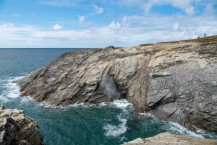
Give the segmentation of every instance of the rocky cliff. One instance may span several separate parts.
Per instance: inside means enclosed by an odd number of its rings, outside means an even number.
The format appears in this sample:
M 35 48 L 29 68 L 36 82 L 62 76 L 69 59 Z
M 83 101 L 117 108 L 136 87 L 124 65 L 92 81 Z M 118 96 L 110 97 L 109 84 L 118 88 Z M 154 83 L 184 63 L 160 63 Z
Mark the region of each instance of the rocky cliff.
M 191 138 L 193 137 L 179 135 L 170 133 L 163 133 L 156 135 L 156 136 L 144 139 L 139 138 L 129 142 L 122 144 L 125 145 L 158 145 L 156 144 L 161 145 L 217 145 L 217 143 L 213 141 L 205 139 Z
M 217 45 L 217 39 L 209 38 L 204 39 L 163 43 L 159 43 L 151 45 L 142 45 L 130 48 L 120 48 L 118 49 L 111 47 L 105 49 L 74 51 L 68 52 L 64 54 L 47 66 L 33 72 L 28 76 L 16 82 L 19 84 L 23 96 L 30 96 L 40 102 L 45 101 L 51 104 L 65 106 L 70 104 L 83 102 L 88 103 L 99 103 L 105 101 L 111 101 L 115 99 L 125 98 L 133 104 L 136 112 L 149 112 L 162 119 L 176 122 L 188 128 L 193 129 L 197 127 L 213 131 L 217 131 Z
M 22 110 L 10 109 L 6 109 L 2 106 L 0 106 L 0 144 L 3 145 L 43 145 L 43 138 L 39 131 L 38 125 L 31 118 L 27 117 L 24 115 Z

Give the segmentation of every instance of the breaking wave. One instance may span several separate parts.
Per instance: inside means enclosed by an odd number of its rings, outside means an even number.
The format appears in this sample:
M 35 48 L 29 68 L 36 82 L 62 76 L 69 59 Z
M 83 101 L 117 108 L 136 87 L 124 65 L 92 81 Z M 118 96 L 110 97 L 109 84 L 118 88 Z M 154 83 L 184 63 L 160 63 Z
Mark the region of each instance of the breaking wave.
M 1 94 L 0 95 L 0 100 L 4 102 L 10 101 L 11 100 L 15 98 L 18 98 L 20 95 L 19 86 L 15 83 L 13 83 L 13 81 L 18 80 L 24 77 L 25 76 L 19 76 L 21 77 L 10 78 L 6 80 L 1 80 L 1 82 L 3 85 L 3 90 Z
M 187 135 L 198 138 L 205 138 L 203 136 L 194 132 L 189 130 L 182 126 L 177 123 L 169 122 L 170 126 L 170 130 L 177 133 L 185 135 Z
M 122 110 L 122 112 L 115 117 L 118 119 L 119 123 L 118 125 L 110 124 L 106 123 L 103 128 L 105 131 L 105 136 L 111 137 L 115 137 L 119 136 L 123 134 L 127 131 L 127 122 L 128 118 L 130 115 L 130 113 L 133 109 L 133 105 L 126 100 L 124 99 L 122 100 L 115 100 L 111 103 L 109 103 L 109 106 L 117 108 Z M 105 106 L 105 103 L 103 103 L 102 106 Z

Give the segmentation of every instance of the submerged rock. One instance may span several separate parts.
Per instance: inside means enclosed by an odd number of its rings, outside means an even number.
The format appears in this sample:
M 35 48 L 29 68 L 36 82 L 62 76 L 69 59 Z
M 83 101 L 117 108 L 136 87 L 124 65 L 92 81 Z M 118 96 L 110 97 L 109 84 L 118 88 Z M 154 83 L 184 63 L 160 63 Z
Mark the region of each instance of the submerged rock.
M 217 43 L 207 43 L 186 41 L 181 42 L 167 43 L 159 43 L 152 45 L 143 45 L 130 48 L 108 49 L 103 49 L 75 51 L 68 52 L 64 54 L 47 66 L 36 71 L 23 79 L 17 81 L 23 96 L 30 96 L 37 101 L 45 101 L 51 104 L 65 106 L 70 104 L 83 102 L 88 103 L 98 103 L 106 101 L 113 101 L 114 99 L 125 98 L 133 104 L 136 112 L 149 112 L 162 119 L 176 122 L 184 126 L 193 130 L 197 127 L 213 131 L 217 131 L 217 52 Z
M 2 106 L 0 106 L 0 144 L 3 145 L 43 145 L 43 138 L 39 131 L 39 128 L 36 122 L 30 118 L 24 115 L 22 110 L 12 109 L 6 109 Z
M 203 139 L 195 138 L 187 136 L 179 135 L 171 133 L 163 133 L 156 135 L 156 136 L 143 139 L 139 138 L 129 142 L 124 143 L 123 145 L 217 145 L 217 142 L 212 141 L 207 139 Z

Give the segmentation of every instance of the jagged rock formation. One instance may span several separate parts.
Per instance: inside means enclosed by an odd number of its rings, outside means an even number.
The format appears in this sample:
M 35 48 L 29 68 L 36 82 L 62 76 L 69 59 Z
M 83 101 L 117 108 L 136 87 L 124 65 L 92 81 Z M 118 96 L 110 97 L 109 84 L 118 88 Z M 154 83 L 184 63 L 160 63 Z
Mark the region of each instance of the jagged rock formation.
M 22 110 L 10 109 L 6 109 L 2 106 L 0 106 L 0 144 L 3 145 L 43 145 L 43 138 L 39 131 L 38 125 L 31 118 L 27 117 L 24 115 Z
M 216 41 L 211 43 L 188 41 L 181 41 L 170 43 L 159 43 L 152 45 L 142 45 L 130 48 L 89 50 L 83 51 L 73 51 L 64 54 L 47 66 L 36 71 L 27 77 L 18 81 L 23 96 L 30 96 L 37 101 L 45 101 L 51 104 L 64 106 L 69 104 L 85 102 L 88 103 L 97 103 L 105 101 L 111 101 L 115 99 L 125 98 L 133 104 L 136 112 L 149 112 L 162 119 L 176 122 L 190 129 L 194 129 L 194 126 L 213 131 L 217 131 L 217 45 Z
M 143 139 L 139 138 L 129 142 L 124 143 L 123 145 L 217 145 L 217 143 L 213 141 L 206 139 L 200 139 L 187 136 L 185 136 L 169 133 L 162 133 L 152 137 Z

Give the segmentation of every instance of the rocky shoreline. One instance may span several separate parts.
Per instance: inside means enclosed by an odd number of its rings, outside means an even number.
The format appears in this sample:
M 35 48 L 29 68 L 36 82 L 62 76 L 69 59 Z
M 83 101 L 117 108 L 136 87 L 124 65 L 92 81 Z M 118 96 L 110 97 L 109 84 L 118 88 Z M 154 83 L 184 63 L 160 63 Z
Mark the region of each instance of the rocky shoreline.
M 43 142 L 43 136 L 40 134 L 38 125 L 37 124 L 34 120 L 24 115 L 24 113 L 22 110 L 12 109 L 7 109 L 3 106 L 0 106 L 0 144 L 3 145 L 44 145 Z
M 139 138 L 129 142 L 123 143 L 123 145 L 158 145 L 156 144 L 163 145 L 217 145 L 217 142 L 206 139 L 203 139 L 195 138 L 187 136 L 179 135 L 171 133 L 163 133 L 156 135 L 156 136 L 143 139 Z
M 194 130 L 198 128 L 216 132 L 217 130 L 217 40 L 211 42 L 181 41 L 170 43 L 160 43 L 148 45 L 143 45 L 130 48 L 115 48 L 111 47 L 104 49 L 73 51 L 64 54 L 44 68 L 35 71 L 28 76 L 16 82 L 21 87 L 22 96 L 30 96 L 37 101 L 45 101 L 53 105 L 64 106 L 76 103 L 98 103 L 106 101 L 112 101 L 115 99 L 125 98 L 133 104 L 136 112 L 148 112 L 161 119 L 176 122 L 189 129 Z

